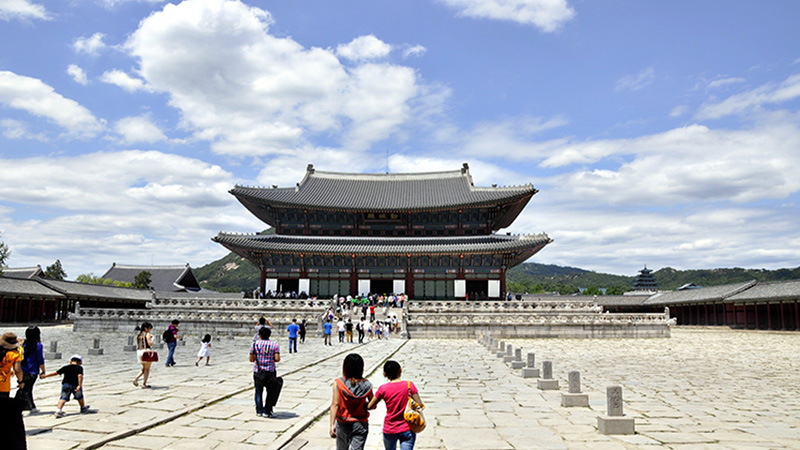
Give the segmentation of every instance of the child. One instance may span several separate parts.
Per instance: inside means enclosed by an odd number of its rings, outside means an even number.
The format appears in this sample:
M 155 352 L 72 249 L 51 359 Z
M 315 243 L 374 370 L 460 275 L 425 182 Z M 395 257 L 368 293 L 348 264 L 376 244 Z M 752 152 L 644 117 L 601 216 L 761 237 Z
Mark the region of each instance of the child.
M 350 353 L 344 359 L 341 378 L 337 378 L 333 384 L 332 400 L 330 408 L 330 437 L 336 438 L 337 450 L 363 450 L 365 445 L 369 429 L 367 405 L 369 401 L 373 399 L 372 384 L 363 377 L 364 362 L 361 356 L 355 353 Z
M 398 362 L 389 359 L 384 365 L 384 376 L 390 381 L 380 387 L 368 405 L 368 409 L 374 409 L 380 400 L 385 400 L 387 410 L 383 428 L 383 437 L 385 450 L 396 450 L 398 441 L 402 450 L 413 450 L 416 436 L 410 429 L 404 418 L 404 412 L 410 396 L 418 405 L 423 405 L 416 387 L 412 382 L 401 380 L 402 369 Z
M 198 352 L 197 356 L 198 358 L 195 364 L 197 366 L 204 356 L 206 359 L 206 366 L 209 366 L 210 354 L 209 348 L 211 347 L 211 340 L 212 338 L 210 334 L 206 334 L 201 342 L 201 346 Z
M 84 398 L 84 393 L 82 388 L 84 376 L 83 377 L 82 356 L 75 354 L 70 359 L 70 364 L 66 365 L 54 372 L 40 376 L 41 379 L 58 375 L 63 375 L 61 392 L 57 407 L 56 418 L 60 418 L 65 416 L 63 408 L 66 402 L 70 399 L 70 395 L 74 395 L 80 406 L 80 413 L 86 413 L 90 412 L 90 405 L 85 405 Z

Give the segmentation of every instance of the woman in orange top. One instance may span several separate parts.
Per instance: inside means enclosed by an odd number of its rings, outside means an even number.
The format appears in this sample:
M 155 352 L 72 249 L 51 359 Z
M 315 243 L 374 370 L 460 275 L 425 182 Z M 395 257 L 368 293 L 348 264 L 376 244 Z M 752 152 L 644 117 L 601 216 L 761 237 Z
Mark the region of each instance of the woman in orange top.
M 368 433 L 368 420 L 369 414 L 367 410 L 368 402 L 373 398 L 372 385 L 369 381 L 363 378 L 364 361 L 361 356 L 352 352 L 345 357 L 342 372 L 342 377 L 336 379 L 333 384 L 332 395 L 332 400 L 330 408 L 330 437 L 336 438 L 337 450 L 363 450 L 365 445 Z

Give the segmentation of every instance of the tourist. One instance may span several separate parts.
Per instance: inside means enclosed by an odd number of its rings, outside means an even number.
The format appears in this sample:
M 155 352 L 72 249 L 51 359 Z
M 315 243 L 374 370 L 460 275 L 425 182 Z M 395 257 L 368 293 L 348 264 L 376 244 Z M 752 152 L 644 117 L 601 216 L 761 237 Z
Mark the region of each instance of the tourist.
M 331 319 L 329 319 L 324 323 L 323 328 L 323 333 L 324 345 L 332 345 L 331 341 L 332 335 L 332 328 L 333 326 L 331 322 Z
M 297 353 L 297 344 L 298 334 L 300 330 L 300 327 L 297 322 L 296 318 L 293 318 L 291 324 L 287 328 L 289 335 L 289 353 L 292 353 L 294 348 L 294 353 Z
M 370 322 L 370 324 L 368 328 L 368 341 L 372 341 L 374 336 L 374 330 L 375 324 L 374 322 Z
M 179 337 L 179 330 L 177 326 L 180 322 L 175 318 L 171 323 L 168 328 L 164 333 L 165 341 L 167 343 L 168 351 L 168 356 L 165 365 L 169 367 L 175 366 L 174 356 L 175 350 L 177 346 L 177 341 Z M 165 338 L 170 338 L 168 340 Z
M 306 335 L 307 329 L 307 320 L 303 319 L 299 325 L 299 329 L 300 343 L 304 343 Z
M 43 346 L 41 342 L 41 333 L 39 327 L 33 326 L 26 329 L 26 339 L 22 345 L 23 349 L 24 358 L 21 364 L 24 385 L 21 389 L 23 392 L 27 404 L 23 406 L 23 410 L 30 410 L 33 415 L 39 412 L 35 404 L 33 393 L 33 387 L 40 374 L 46 373 L 43 351 Z
M 385 401 L 387 411 L 385 416 L 383 428 L 383 438 L 385 450 L 396 450 L 399 441 L 401 450 L 413 450 L 417 434 L 411 431 L 404 418 L 404 412 L 410 396 L 418 405 L 424 408 L 416 387 L 412 382 L 401 380 L 402 369 L 399 363 L 393 360 L 389 360 L 384 364 L 383 373 L 389 382 L 379 387 L 375 395 L 368 405 L 368 409 L 374 409 L 381 400 Z
M 253 338 L 254 342 L 258 340 L 259 340 L 259 333 L 260 329 L 265 327 L 272 328 L 272 326 L 271 321 L 262 316 L 258 320 L 255 326 L 255 334 Z
M 345 325 L 346 334 L 346 338 L 347 342 L 352 343 L 353 343 L 353 325 L 352 320 L 348 319 L 347 323 Z
M 211 342 L 212 338 L 210 334 L 206 334 L 202 340 L 200 348 L 197 355 L 197 359 L 194 366 L 198 366 L 200 361 L 205 357 L 206 359 L 206 366 L 210 365 L 210 352 Z
M 365 317 L 362 316 L 362 317 L 356 327 L 358 334 L 358 342 L 359 344 L 363 343 L 365 333 L 365 329 L 366 325 Z
M 381 322 L 375 322 L 374 324 L 375 334 L 377 339 L 380 340 L 382 339 L 382 332 L 383 334 L 382 326 Z
M 16 334 L 12 332 L 5 332 L 0 339 L 0 398 L 9 398 L 11 388 L 10 383 L 12 372 L 16 376 L 17 380 L 18 388 L 22 389 L 24 385 L 23 371 L 21 365 L 24 356 L 19 352 L 20 343 Z
M 339 339 L 339 343 L 344 343 L 344 340 L 346 328 L 344 320 L 340 318 L 337 324 L 338 335 Z
M 375 307 L 374 305 L 370 305 L 369 308 L 370 315 L 370 319 L 371 321 L 375 321 Z
M 56 418 L 61 418 L 65 416 L 63 408 L 67 401 L 69 401 L 71 396 L 79 403 L 80 409 L 80 413 L 84 414 L 90 412 L 90 406 L 85 404 L 83 387 L 84 375 L 84 371 L 82 365 L 82 356 L 75 354 L 70 359 L 70 363 L 62 367 L 56 371 L 48 374 L 41 375 L 42 379 L 58 375 L 62 375 L 62 386 L 59 400 L 57 404 Z
M 146 350 L 150 350 L 153 344 L 153 337 L 150 332 L 152 329 L 152 324 L 148 322 L 143 322 L 140 326 L 136 327 L 136 331 L 139 331 L 136 339 L 137 345 L 137 360 L 142 366 L 142 368 L 133 381 L 133 386 L 138 386 L 138 381 L 140 377 L 143 378 L 142 383 L 142 389 L 150 388 L 148 382 L 152 361 L 143 361 L 142 357 Z
M 249 361 L 254 363 L 253 370 L 253 374 L 255 390 L 255 403 L 257 416 L 262 417 L 274 417 L 273 409 L 274 405 L 271 401 L 270 396 L 272 389 L 276 389 L 275 385 L 276 375 L 276 363 L 280 361 L 280 352 L 278 343 L 270 340 L 271 328 L 264 327 L 259 330 L 259 340 L 251 344 L 249 355 Z M 264 398 L 262 394 L 266 389 L 267 395 L 266 402 L 263 401 Z M 273 397 L 277 398 L 274 392 Z
M 369 413 L 367 409 L 368 402 L 373 399 L 372 384 L 363 377 L 364 362 L 361 356 L 353 352 L 345 357 L 342 369 L 342 377 L 336 379 L 333 384 L 332 397 L 330 409 L 330 436 L 336 439 L 336 450 L 364 450 L 369 429 L 368 424 Z

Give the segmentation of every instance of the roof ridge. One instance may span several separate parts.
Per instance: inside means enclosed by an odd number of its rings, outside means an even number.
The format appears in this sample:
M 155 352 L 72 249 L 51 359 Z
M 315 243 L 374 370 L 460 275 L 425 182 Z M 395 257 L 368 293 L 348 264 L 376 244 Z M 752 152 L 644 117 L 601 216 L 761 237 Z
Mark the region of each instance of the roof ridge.
M 185 269 L 188 265 L 188 263 L 184 265 L 131 265 L 117 264 L 115 263 L 111 268 L 134 269 L 140 269 L 138 268 L 145 269 L 149 268 L 164 269 Z

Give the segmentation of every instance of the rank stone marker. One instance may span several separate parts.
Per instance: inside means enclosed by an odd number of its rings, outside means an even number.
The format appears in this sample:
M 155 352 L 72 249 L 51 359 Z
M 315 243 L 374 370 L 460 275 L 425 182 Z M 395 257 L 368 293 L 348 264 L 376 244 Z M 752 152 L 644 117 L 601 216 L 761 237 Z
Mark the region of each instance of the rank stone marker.
M 527 367 L 522 369 L 522 374 L 523 378 L 539 378 L 540 372 L 538 368 L 535 368 L 535 353 L 527 353 Z
M 537 380 L 537 385 L 538 389 L 543 390 L 559 390 L 559 381 L 555 379 L 552 379 L 552 361 L 544 361 L 543 364 L 542 374 L 543 378 Z
M 512 362 L 514 359 L 513 352 L 513 348 L 511 344 L 508 344 L 506 348 L 506 353 L 503 358 L 503 361 L 506 363 Z
M 562 393 L 561 405 L 564 407 L 589 407 L 588 394 L 581 393 L 580 382 L 580 372 L 576 371 L 571 371 L 568 375 L 569 393 Z
M 522 349 L 518 347 L 515 351 L 514 358 L 511 364 L 512 369 L 521 369 L 525 366 L 525 362 L 522 361 Z
M 127 341 L 128 343 L 123 348 L 124 351 L 136 351 L 137 347 L 134 343 L 134 338 L 133 336 L 129 336 Z
M 103 349 L 101 348 L 100 347 L 100 339 L 98 338 L 94 338 L 93 341 L 93 347 L 88 350 L 89 355 L 103 355 L 104 353 Z
M 57 341 L 50 341 L 49 346 L 49 352 L 46 352 L 44 356 L 46 360 L 54 360 L 61 359 L 62 357 L 61 353 L 57 351 L 57 347 L 58 343 Z
M 598 428 L 601 433 L 607 435 L 626 435 L 635 434 L 635 427 L 634 418 L 623 417 L 623 406 L 622 387 L 616 385 L 607 387 L 607 416 L 598 416 Z

